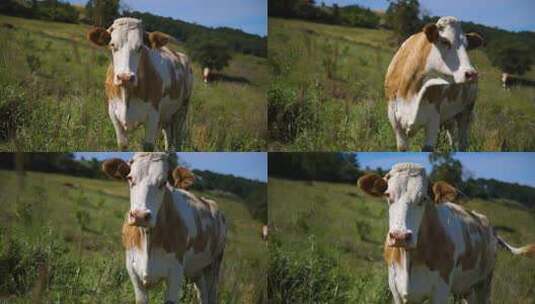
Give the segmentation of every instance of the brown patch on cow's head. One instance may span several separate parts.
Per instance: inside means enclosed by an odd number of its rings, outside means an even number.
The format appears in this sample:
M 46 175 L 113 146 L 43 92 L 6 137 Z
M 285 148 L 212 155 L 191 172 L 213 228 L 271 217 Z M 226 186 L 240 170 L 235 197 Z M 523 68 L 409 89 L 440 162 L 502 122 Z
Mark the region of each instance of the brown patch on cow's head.
M 467 47 L 467 50 L 471 50 L 479 47 L 483 45 L 484 41 L 482 37 L 477 33 L 473 32 L 465 34 L 468 43 Z
M 444 282 L 449 283 L 449 278 L 454 265 L 454 244 L 447 234 L 438 216 L 438 213 L 434 205 L 426 205 L 418 237 L 417 248 L 410 254 L 413 259 L 410 263 L 419 264 L 424 264 L 432 271 L 438 271 Z
M 142 232 L 140 227 L 135 226 L 128 223 L 128 217 L 125 217 L 125 221 L 123 222 L 122 231 L 122 241 L 124 248 L 128 250 L 128 249 L 135 248 L 141 249 L 142 236 Z
M 116 158 L 112 158 L 114 159 L 109 159 L 102 162 L 101 167 L 103 172 L 109 177 L 114 179 L 125 180 L 130 172 L 130 167 L 124 160 Z
M 150 248 L 155 247 L 162 248 L 169 253 L 175 253 L 176 257 L 181 261 L 188 246 L 188 231 L 186 226 L 174 206 L 173 200 L 170 190 L 165 190 L 164 199 L 159 211 L 155 227 L 153 229 L 152 238 Z
M 380 176 L 376 174 L 366 174 L 358 179 L 357 183 L 359 188 L 368 194 L 378 197 L 382 197 L 387 189 L 388 185 L 386 181 Z
M 178 167 L 174 169 L 170 175 L 169 181 L 174 187 L 187 190 L 194 182 L 195 180 L 195 176 L 189 169 L 182 167 Z
M 147 37 L 149 45 L 152 48 L 160 48 L 166 45 L 170 39 L 168 35 L 164 33 L 155 31 L 148 34 L 148 37 Z
M 423 31 L 424 32 L 427 39 L 430 43 L 432 43 L 436 42 L 439 36 L 439 31 L 437 25 L 433 23 L 429 23 L 424 26 Z
M 424 74 L 428 56 L 431 50 L 432 45 L 423 31 L 410 37 L 400 48 L 395 55 L 388 69 L 385 79 L 385 95 L 390 102 L 400 97 L 406 100 L 413 96 L 421 89 L 423 82 Z
M 87 39 L 93 43 L 98 46 L 104 46 L 108 45 L 111 39 L 111 34 L 105 29 L 100 27 L 96 27 L 89 30 L 88 29 L 87 35 Z
M 446 182 L 442 181 L 441 181 L 433 183 L 431 190 L 431 193 L 434 203 L 438 204 L 446 202 L 454 202 L 456 201 L 458 196 L 458 192 L 456 188 Z

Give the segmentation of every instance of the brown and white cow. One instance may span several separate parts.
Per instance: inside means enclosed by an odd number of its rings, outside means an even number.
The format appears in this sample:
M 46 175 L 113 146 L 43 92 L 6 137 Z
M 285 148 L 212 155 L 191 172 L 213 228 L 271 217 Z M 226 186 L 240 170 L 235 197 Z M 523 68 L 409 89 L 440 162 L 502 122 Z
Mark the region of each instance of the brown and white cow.
M 422 150 L 431 152 L 435 146 L 440 126 L 443 125 L 447 128 L 450 145 L 456 145 L 459 150 L 465 150 L 468 145 L 468 132 L 477 93 L 477 84 L 478 74 L 470 62 L 467 51 L 482 45 L 483 41 L 481 37 L 475 33 L 464 34 L 459 21 L 453 17 L 442 17 L 434 24 L 427 24 L 422 31 L 409 37 L 401 46 L 394 56 L 388 68 L 385 78 L 385 95 L 388 101 L 388 116 L 395 133 L 397 142 L 397 149 L 401 151 L 407 150 L 409 146 L 408 139 L 421 129 L 425 128 L 425 140 Z M 454 133 L 455 128 L 458 134 Z
M 148 289 L 163 279 L 167 282 L 166 303 L 175 303 L 179 300 L 185 276 L 195 282 L 202 304 L 217 303 L 217 292 L 220 270 L 226 239 L 227 226 L 224 217 L 214 201 L 203 198 L 198 198 L 183 188 L 192 185 L 194 176 L 184 168 L 172 168 L 167 153 L 136 153 L 131 161 L 127 163 L 120 159 L 112 159 L 104 161 L 102 167 L 104 172 L 110 177 L 128 181 L 130 192 L 130 209 L 126 216 L 122 230 L 122 238 L 126 253 L 126 266 L 134 287 L 136 303 L 148 303 Z
M 501 78 L 502 82 L 502 86 L 505 90 L 509 90 L 513 87 L 520 86 L 526 86 L 535 87 L 535 81 L 529 79 L 517 77 L 507 73 L 502 73 L 502 77 Z
M 431 185 L 422 166 L 410 163 L 402 163 L 393 166 L 390 172 L 384 177 L 374 174 L 366 174 L 358 180 L 358 185 L 364 192 L 377 197 L 385 197 L 389 205 L 389 229 L 384 248 L 384 256 L 389 270 L 389 285 L 395 303 L 423 303 L 426 299 L 431 303 L 447 303 L 450 294 L 459 299 L 463 299 L 469 303 L 490 303 L 491 283 L 497 252 L 497 246 L 501 245 L 510 252 L 518 255 L 535 256 L 535 244 L 519 248 L 512 247 L 497 235 L 485 216 L 474 211 L 468 211 L 453 202 L 457 195 L 456 189 L 445 182 L 439 182 Z
M 211 69 L 207 67 L 206 66 L 203 70 L 203 79 L 204 83 L 208 83 L 210 79 L 211 75 Z
M 108 100 L 108 112 L 116 132 L 117 142 L 120 149 L 127 149 L 128 144 L 127 131 L 135 129 L 142 123 L 145 127 L 145 136 L 142 150 L 152 151 L 159 131 L 163 130 L 166 150 L 173 150 L 183 144 L 186 134 L 186 121 L 193 84 L 193 77 L 190 61 L 187 56 L 165 47 L 169 39 L 167 35 L 157 32 L 148 33 L 144 31 L 141 20 L 130 18 L 118 18 L 108 29 L 100 28 L 93 28 L 88 33 L 88 39 L 98 46 L 108 46 L 112 53 L 112 62 L 108 68 L 105 83 L 105 89 Z

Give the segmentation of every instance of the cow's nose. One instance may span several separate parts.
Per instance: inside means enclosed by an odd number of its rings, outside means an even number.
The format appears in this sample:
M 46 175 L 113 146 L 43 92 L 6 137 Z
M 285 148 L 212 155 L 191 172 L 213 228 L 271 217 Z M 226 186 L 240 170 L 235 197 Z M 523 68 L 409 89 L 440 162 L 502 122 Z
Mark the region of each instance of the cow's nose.
M 402 241 L 406 242 L 411 240 L 412 236 L 412 232 L 408 231 L 394 230 L 389 233 L 390 238 L 397 241 Z
M 134 82 L 135 78 L 135 75 L 130 73 L 119 73 L 118 75 L 117 73 L 117 78 L 121 83 L 126 84 L 124 83 Z
M 132 224 L 136 225 L 140 225 L 142 226 L 147 224 L 151 217 L 151 213 L 150 210 L 144 209 L 146 210 L 140 209 L 133 209 L 135 210 L 130 210 L 129 215 Z
M 475 70 L 469 70 L 465 72 L 465 77 L 467 81 L 469 81 L 476 80 L 478 77 L 478 72 Z

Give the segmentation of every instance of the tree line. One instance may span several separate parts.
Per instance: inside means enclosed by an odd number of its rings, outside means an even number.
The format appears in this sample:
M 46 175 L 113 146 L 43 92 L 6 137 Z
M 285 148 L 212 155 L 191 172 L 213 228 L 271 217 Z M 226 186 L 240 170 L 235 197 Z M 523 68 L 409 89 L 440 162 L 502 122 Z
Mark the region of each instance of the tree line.
M 76 159 L 74 153 L 0 153 L 0 169 L 7 170 L 14 170 L 18 169 L 20 173 L 24 173 L 28 171 L 63 174 L 72 176 L 101 179 L 110 179 L 101 171 L 101 162 L 95 158 L 87 159 Z M 253 217 L 264 222 L 267 221 L 267 187 L 266 183 L 226 174 L 221 174 L 206 170 L 192 170 L 197 177 L 197 181 L 193 184 L 192 189 L 200 191 L 217 190 L 230 193 L 238 197 L 244 201 L 247 208 Z M 175 161 L 179 164 L 184 164 L 179 158 Z
M 326 153 L 316 152 L 314 153 L 268 153 L 268 172 L 270 177 L 276 177 L 288 179 L 310 181 L 322 181 L 355 184 L 359 177 L 366 172 L 375 172 L 383 177 L 390 169 L 376 168 L 361 168 L 356 154 L 348 153 Z M 433 169 L 427 174 L 431 182 L 445 181 L 453 185 L 469 198 L 479 198 L 484 200 L 495 199 L 507 199 L 516 201 L 529 208 L 535 208 L 535 187 L 502 181 L 494 179 L 474 178 L 467 173 L 461 162 L 450 153 L 430 153 L 428 157 Z
M 318 4 L 313 0 L 270 0 L 268 6 L 268 14 L 273 17 L 294 18 L 309 20 L 315 22 L 370 28 L 384 28 L 392 30 L 393 34 L 391 39 L 394 46 L 398 46 L 406 39 L 413 34 L 421 31 L 424 25 L 430 22 L 435 22 L 440 18 L 422 10 L 418 0 L 390 0 L 387 8 L 384 13 L 372 11 L 366 8 L 357 5 L 343 6 L 333 5 L 328 7 L 323 3 Z M 493 65 L 505 73 L 522 75 L 529 71 L 535 62 L 535 33 L 530 31 L 514 32 L 471 22 L 461 22 L 464 32 L 476 32 L 482 35 L 485 41 L 485 47 L 481 49 L 486 53 Z

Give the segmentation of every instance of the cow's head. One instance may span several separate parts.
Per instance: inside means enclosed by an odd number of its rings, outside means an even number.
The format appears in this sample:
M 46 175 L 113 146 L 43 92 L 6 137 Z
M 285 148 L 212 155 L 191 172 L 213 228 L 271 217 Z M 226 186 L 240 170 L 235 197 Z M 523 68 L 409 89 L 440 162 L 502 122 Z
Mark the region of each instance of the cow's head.
M 116 85 L 136 85 L 138 80 L 138 69 L 141 56 L 147 56 L 147 52 L 148 48 L 159 48 L 167 44 L 169 37 L 162 33 L 158 32 L 146 33 L 143 29 L 141 20 L 133 18 L 119 18 L 107 29 L 96 27 L 88 31 L 87 36 L 90 41 L 99 46 L 108 46 L 112 53 L 112 57 L 114 77 L 113 82 Z
M 476 81 L 478 78 L 478 73 L 470 62 L 467 51 L 478 47 L 483 44 L 483 40 L 481 36 L 476 33 L 464 33 L 458 20 L 454 17 L 441 17 L 435 24 L 431 23 L 424 26 L 423 31 L 426 36 L 428 41 L 434 45 L 429 55 L 427 62 L 427 69 L 444 75 L 448 77 L 452 77 L 455 83 L 462 83 Z
M 394 166 L 390 172 L 384 177 L 374 174 L 367 174 L 358 179 L 358 185 L 364 192 L 377 197 L 385 197 L 389 205 L 389 229 L 387 242 L 388 246 L 395 247 L 414 248 L 416 247 L 422 221 L 426 208 L 433 203 L 438 204 L 447 201 L 454 201 L 457 193 L 456 189 L 450 185 L 444 182 L 437 182 L 431 187 L 425 173 L 425 169 L 420 165 L 409 163 L 402 163 Z
M 103 162 L 102 167 L 103 171 L 109 176 L 113 178 L 127 181 L 130 189 L 130 209 L 128 213 L 128 224 L 133 225 L 152 228 L 155 226 L 159 211 L 164 199 L 165 192 L 168 191 L 168 187 L 174 187 L 186 189 L 193 184 L 194 176 L 188 169 L 179 167 L 172 169 L 167 153 L 136 153 L 133 159 L 128 163 L 120 159 L 110 159 Z

